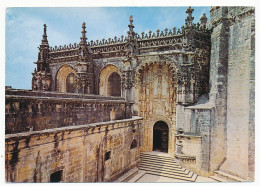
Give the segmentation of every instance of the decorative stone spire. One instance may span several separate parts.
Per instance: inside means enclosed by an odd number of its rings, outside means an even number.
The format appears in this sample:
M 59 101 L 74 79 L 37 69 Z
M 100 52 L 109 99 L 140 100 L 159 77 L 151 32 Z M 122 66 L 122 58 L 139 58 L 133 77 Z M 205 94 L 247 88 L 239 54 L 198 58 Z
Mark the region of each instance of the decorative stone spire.
M 46 24 L 42 25 L 44 26 L 43 38 L 42 39 L 41 44 L 39 48 L 38 58 L 37 65 L 37 71 L 47 71 L 48 73 L 49 69 L 48 60 L 49 50 L 49 46 L 47 38 L 47 28 Z
M 134 30 L 133 32 L 134 27 L 133 22 L 133 17 L 131 14 L 129 18 L 130 24 L 128 25 L 129 29 L 128 34 L 131 38 L 132 37 L 134 36 Z
M 138 45 L 136 35 L 138 35 L 134 32 L 133 28 L 134 29 L 133 21 L 133 17 L 131 14 L 129 18 L 130 24 L 127 26 L 129 27 L 129 31 L 127 32 L 128 34 L 128 50 L 130 55 L 137 54 L 138 54 Z
M 80 45 L 83 46 L 81 45 L 86 45 L 86 29 L 85 31 L 86 27 L 85 25 L 87 24 L 84 22 L 83 21 L 82 28 L 82 32 L 81 30 L 82 36 L 80 39 L 81 39 Z
M 185 20 L 185 23 L 186 27 L 191 27 L 192 25 L 192 24 L 194 17 L 192 17 L 192 15 L 193 11 L 195 10 L 190 7 L 188 7 L 187 11 L 186 9 L 187 17 Z
M 47 28 L 46 24 L 43 24 L 44 28 L 43 37 L 39 48 L 38 59 L 36 63 L 37 65 L 37 71 L 36 69 L 34 70 L 32 81 L 32 90 L 43 91 L 48 91 L 50 90 L 51 78 L 49 66 L 49 46 L 47 38 Z
M 46 24 L 42 25 L 44 26 L 44 31 L 41 45 L 48 45 L 47 34 L 47 28 Z
M 207 18 L 205 13 L 201 16 L 200 21 L 201 26 L 202 25 L 206 25 L 207 23 Z

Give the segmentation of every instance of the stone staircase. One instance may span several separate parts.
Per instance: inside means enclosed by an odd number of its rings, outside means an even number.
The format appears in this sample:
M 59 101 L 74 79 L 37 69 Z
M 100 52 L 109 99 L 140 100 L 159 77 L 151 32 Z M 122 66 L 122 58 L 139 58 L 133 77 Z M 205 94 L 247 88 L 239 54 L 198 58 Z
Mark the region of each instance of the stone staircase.
M 182 167 L 177 163 L 173 157 L 168 154 L 164 153 L 155 152 L 151 151 L 153 152 L 144 152 L 140 154 L 141 159 L 141 163 L 139 169 L 145 171 L 149 174 L 160 176 L 183 180 L 190 182 L 195 182 L 198 175 Z

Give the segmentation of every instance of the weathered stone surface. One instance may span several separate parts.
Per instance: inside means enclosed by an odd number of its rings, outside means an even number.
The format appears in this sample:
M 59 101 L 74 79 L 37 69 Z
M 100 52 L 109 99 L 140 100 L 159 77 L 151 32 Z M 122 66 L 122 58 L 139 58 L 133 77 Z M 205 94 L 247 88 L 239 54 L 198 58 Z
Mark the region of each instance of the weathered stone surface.
M 37 92 L 8 90 L 6 93 L 6 115 L 5 119 L 6 133 L 8 134 L 12 133 L 25 132 L 33 130 L 41 130 L 60 127 L 86 124 L 113 120 L 126 119 L 126 101 L 120 98 L 113 98 L 98 96 L 83 96 L 75 94 L 73 95 L 67 94 L 43 93 Z M 111 118 L 111 112 L 115 112 L 113 118 Z
M 200 18 L 200 23 L 194 24 L 192 15 L 193 9 L 189 7 L 186 12 L 185 25 L 180 29 L 165 30 L 138 34 L 134 32 L 133 17 L 129 18 L 127 37 L 114 38 L 86 42 L 86 23 L 82 24 L 82 36 L 79 44 L 49 48 L 45 24 L 43 37 L 32 81 L 32 91 L 6 89 L 6 133 L 27 132 L 16 134 L 8 134 L 6 140 L 6 164 L 7 180 L 13 182 L 50 182 L 52 174 L 61 174 L 61 180 L 68 182 L 97 182 L 114 180 L 129 169 L 138 166 L 139 151 L 154 151 L 155 144 L 165 146 L 169 154 L 175 157 L 182 165 L 200 175 L 209 176 L 218 170 L 249 180 L 254 180 L 255 124 L 255 72 L 255 10 L 251 7 L 211 7 L 209 23 L 204 15 Z M 133 116 L 140 116 L 144 118 L 136 123 L 136 119 L 125 120 Z
M 141 118 L 136 117 L 131 119 L 113 121 L 79 126 L 65 127 L 57 129 L 51 129 L 40 131 L 35 131 L 16 134 L 10 134 L 6 135 L 6 174 L 7 182 L 50 182 L 50 175 L 57 171 L 62 170 L 62 182 L 105 182 L 112 181 L 125 172 L 138 165 L 139 161 L 139 149 Z M 136 148 L 131 149 L 131 144 L 135 139 L 137 142 Z M 109 160 L 105 160 L 105 152 L 110 152 Z M 107 127 L 112 125 L 114 127 L 109 129 Z M 132 131 L 135 127 L 135 132 Z

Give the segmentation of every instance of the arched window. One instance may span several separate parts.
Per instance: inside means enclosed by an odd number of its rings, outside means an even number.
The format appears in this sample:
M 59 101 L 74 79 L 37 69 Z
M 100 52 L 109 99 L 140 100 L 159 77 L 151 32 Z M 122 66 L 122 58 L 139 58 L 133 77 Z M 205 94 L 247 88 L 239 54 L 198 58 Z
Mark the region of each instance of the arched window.
M 66 81 L 66 91 L 69 92 L 75 92 L 75 77 L 74 73 L 71 73 L 67 76 Z
M 133 149 L 137 147 L 137 143 L 136 139 L 134 139 L 131 144 L 131 147 L 129 148 Z
M 121 96 L 121 80 L 120 75 L 116 72 L 114 72 L 109 76 L 108 81 L 108 92 L 109 94 L 107 95 L 112 96 Z

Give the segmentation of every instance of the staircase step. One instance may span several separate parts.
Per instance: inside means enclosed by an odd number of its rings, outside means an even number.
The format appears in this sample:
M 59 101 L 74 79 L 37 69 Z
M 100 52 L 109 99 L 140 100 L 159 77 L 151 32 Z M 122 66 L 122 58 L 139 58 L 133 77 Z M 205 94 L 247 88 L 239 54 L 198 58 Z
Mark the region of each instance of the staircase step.
M 140 170 L 145 170 L 143 171 L 151 172 L 149 171 L 156 173 L 168 174 L 174 176 L 178 176 L 187 178 L 191 178 L 193 174 L 193 172 L 189 172 L 188 174 L 181 173 L 177 173 L 173 172 L 167 170 L 157 169 L 146 167 L 140 167 Z
M 186 169 L 181 166 L 176 162 L 174 157 L 173 157 L 168 154 L 164 153 L 148 152 L 143 152 L 145 153 L 140 153 L 141 161 L 141 163 L 139 169 L 147 172 L 147 174 L 151 174 L 154 175 L 167 177 L 177 179 L 193 182 L 196 180 L 198 175 Z
M 170 156 L 157 155 L 147 154 L 142 153 L 141 152 L 140 157 L 147 157 L 162 158 L 163 159 L 173 161 L 171 160 L 175 161 L 175 158 Z
M 142 155 L 141 158 L 146 159 L 158 160 L 166 162 L 174 163 L 178 163 L 174 160 L 171 160 L 158 157 L 159 158 L 155 157 L 151 157 L 145 156 L 143 157 Z
M 161 158 L 151 157 L 141 157 L 141 159 L 146 160 L 151 160 L 165 162 L 175 164 L 177 165 L 177 162 L 172 160 L 166 160 Z
M 142 164 L 148 166 L 162 167 L 172 169 L 183 171 L 187 170 L 186 169 L 180 166 L 174 165 L 174 166 L 172 165 L 164 164 L 160 162 L 159 163 L 157 162 L 153 163 L 155 162 L 151 163 L 150 161 L 141 161 L 141 166 Z
M 187 175 L 191 172 L 188 170 L 184 170 L 186 171 L 175 169 L 162 167 L 156 166 L 147 165 L 141 164 L 140 167 L 140 169 L 146 168 L 153 169 L 159 171 L 165 171 L 171 173 L 183 174 Z
M 194 174 L 190 177 L 186 177 L 170 174 L 164 173 L 148 170 L 145 171 L 149 174 L 150 174 L 154 175 L 167 177 L 177 179 L 183 180 L 191 182 L 195 182 L 197 177 L 197 174 Z
M 145 160 L 141 159 L 141 163 L 142 162 L 153 164 L 162 165 L 178 168 L 183 168 L 181 166 L 176 163 L 171 163 L 162 161 L 152 160 Z
M 209 178 L 211 178 L 219 182 L 230 182 L 226 180 L 215 175 L 212 176 L 209 176 Z
M 219 177 L 223 179 L 226 179 L 227 181 L 240 182 L 245 182 L 247 181 L 243 179 L 233 175 L 226 173 L 222 171 L 214 171 L 214 175 Z

